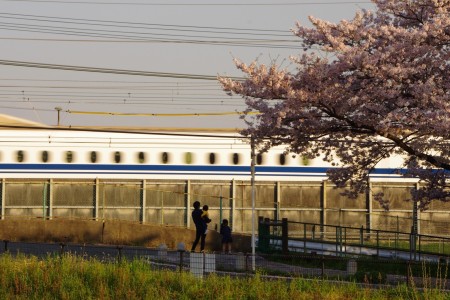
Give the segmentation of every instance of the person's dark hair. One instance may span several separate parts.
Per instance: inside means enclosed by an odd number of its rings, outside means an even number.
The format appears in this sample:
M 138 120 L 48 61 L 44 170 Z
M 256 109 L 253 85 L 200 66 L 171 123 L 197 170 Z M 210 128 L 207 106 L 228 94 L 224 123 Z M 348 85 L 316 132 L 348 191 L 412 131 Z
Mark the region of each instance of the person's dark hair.
M 223 219 L 222 224 L 224 225 L 228 225 L 228 220 L 227 219 Z
M 200 202 L 199 201 L 195 201 L 193 204 L 193 207 L 196 208 L 196 209 L 200 207 Z
M 203 208 L 204 211 L 208 211 L 209 208 L 208 205 L 204 205 Z

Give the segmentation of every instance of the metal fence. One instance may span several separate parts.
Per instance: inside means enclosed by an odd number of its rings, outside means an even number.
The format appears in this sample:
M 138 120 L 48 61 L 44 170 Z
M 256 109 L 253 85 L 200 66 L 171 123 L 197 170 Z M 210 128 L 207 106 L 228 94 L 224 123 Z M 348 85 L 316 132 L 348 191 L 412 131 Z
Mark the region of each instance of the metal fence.
M 215 224 L 220 224 L 222 219 L 228 219 L 234 232 L 250 233 L 252 229 L 251 218 L 253 209 L 251 198 L 251 183 L 246 181 L 162 180 L 53 179 L 13 179 L 1 178 L 1 218 L 15 217 L 66 218 L 105 220 L 121 220 L 192 228 L 190 215 L 192 204 L 196 200 L 209 205 L 211 218 Z M 292 221 L 318 223 L 324 226 L 361 227 L 389 231 L 398 231 L 402 228 L 410 228 L 415 225 L 419 234 L 431 234 L 438 233 L 443 236 L 450 236 L 450 229 L 448 217 L 450 210 L 450 203 L 438 202 L 432 203 L 428 211 L 420 212 L 414 209 L 413 203 L 407 200 L 412 186 L 405 184 L 372 183 L 373 193 L 382 191 L 391 202 L 390 212 L 385 212 L 369 193 L 357 199 L 349 199 L 341 195 L 340 190 L 325 182 L 256 182 L 255 217 L 267 216 L 278 221 L 285 217 Z M 291 234 L 296 230 L 290 229 Z
M 307 253 L 319 253 L 337 256 L 349 255 L 370 256 L 407 259 L 416 261 L 431 260 L 438 261 L 441 257 L 450 258 L 450 238 L 445 237 L 419 234 L 415 232 L 413 226 L 410 232 L 400 231 L 377 230 L 369 228 L 327 225 L 290 221 L 286 219 L 278 221 L 260 217 L 258 223 L 258 249 L 266 253 L 278 250 L 285 252 L 291 251 Z

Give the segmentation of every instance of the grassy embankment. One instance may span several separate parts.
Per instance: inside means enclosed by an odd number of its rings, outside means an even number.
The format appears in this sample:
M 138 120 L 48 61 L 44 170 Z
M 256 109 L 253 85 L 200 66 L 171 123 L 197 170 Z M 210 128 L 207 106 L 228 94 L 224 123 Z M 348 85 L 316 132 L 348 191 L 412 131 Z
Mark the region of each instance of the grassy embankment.
M 294 279 L 289 282 L 282 280 L 264 280 L 260 276 L 241 278 L 221 277 L 213 275 L 201 280 L 186 272 L 157 271 L 144 261 L 136 261 L 117 263 L 101 262 L 97 260 L 86 260 L 75 256 L 51 257 L 42 260 L 32 257 L 1 255 L 0 260 L 0 299 L 272 299 L 424 299 L 449 299 L 450 294 L 438 289 L 427 289 L 423 291 L 403 285 L 386 289 L 374 289 L 362 288 L 353 283 L 329 283 L 318 280 Z

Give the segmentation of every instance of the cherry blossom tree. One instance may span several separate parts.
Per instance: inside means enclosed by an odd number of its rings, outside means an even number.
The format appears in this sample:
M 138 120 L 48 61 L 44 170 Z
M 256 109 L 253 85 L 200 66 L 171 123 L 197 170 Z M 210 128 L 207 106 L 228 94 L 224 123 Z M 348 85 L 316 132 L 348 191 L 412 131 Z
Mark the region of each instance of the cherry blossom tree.
M 450 0 L 372 0 L 378 9 L 374 12 L 364 10 L 357 12 L 353 20 L 343 20 L 336 24 L 310 17 L 311 28 L 297 24 L 294 34 L 299 37 L 305 53 L 291 57 L 292 66 L 282 67 L 275 62 L 268 66 L 255 61 L 249 64 L 235 60 L 236 65 L 246 76 L 245 80 L 235 80 L 225 77 L 218 77 L 224 91 L 244 96 L 248 107 L 247 112 L 260 112 L 256 115 L 249 114 L 245 117 L 248 127 L 243 133 L 252 136 L 263 149 L 282 144 L 287 145 L 287 151 L 301 154 L 313 158 L 321 153 L 326 161 L 337 162 L 336 167 L 328 171 L 329 178 L 339 187 L 346 187 L 346 196 L 353 197 L 368 190 L 369 175 L 380 161 L 393 155 L 404 156 L 404 164 L 398 171 L 404 176 L 419 179 L 421 188 L 412 192 L 412 200 L 418 201 L 420 209 L 426 209 L 432 200 L 450 201 Z M 379 193 L 376 197 L 386 208 L 388 204 Z

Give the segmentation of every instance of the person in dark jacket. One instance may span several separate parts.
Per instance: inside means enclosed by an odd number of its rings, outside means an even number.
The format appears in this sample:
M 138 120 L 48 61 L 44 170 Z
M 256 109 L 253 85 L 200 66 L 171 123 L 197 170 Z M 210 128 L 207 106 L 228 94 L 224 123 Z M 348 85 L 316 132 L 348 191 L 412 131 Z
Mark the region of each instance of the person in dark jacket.
M 191 249 L 191 252 L 195 252 L 195 248 L 200 240 L 200 251 L 204 251 L 205 245 L 205 239 L 206 237 L 205 232 L 207 228 L 206 224 L 202 216 L 203 211 L 200 208 L 200 203 L 199 201 L 195 201 L 193 205 L 194 209 L 192 212 L 192 218 L 196 228 L 196 236 Z
M 231 253 L 231 246 L 232 242 L 231 229 L 228 224 L 228 220 L 227 219 L 223 219 L 220 229 L 220 233 L 222 236 L 222 247 L 223 253 Z

